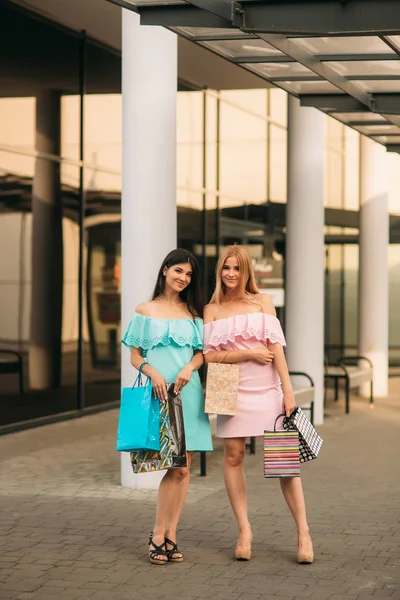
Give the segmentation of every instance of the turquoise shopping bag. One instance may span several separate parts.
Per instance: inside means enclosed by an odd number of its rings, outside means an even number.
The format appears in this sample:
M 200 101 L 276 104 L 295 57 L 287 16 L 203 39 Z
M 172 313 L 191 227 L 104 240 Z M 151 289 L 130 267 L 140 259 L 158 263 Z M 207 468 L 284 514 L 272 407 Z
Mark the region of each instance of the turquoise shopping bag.
M 154 397 L 152 385 L 148 384 L 148 378 L 144 386 L 142 384 L 142 378 L 140 372 L 131 388 L 123 388 L 121 400 L 118 428 L 116 447 L 117 451 L 122 451 L 129 452 L 139 450 L 160 450 L 160 411 L 159 400 Z

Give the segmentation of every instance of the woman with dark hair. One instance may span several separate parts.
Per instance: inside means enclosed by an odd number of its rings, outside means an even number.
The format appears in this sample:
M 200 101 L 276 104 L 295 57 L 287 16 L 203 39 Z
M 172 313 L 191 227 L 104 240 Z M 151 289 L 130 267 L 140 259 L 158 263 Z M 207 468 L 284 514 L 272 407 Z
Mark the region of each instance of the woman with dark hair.
M 212 441 L 208 417 L 204 412 L 204 398 L 198 370 L 202 365 L 203 325 L 202 316 L 203 306 L 199 282 L 199 271 L 196 259 L 189 251 L 177 249 L 169 253 L 161 265 L 151 301 L 138 306 L 121 342 L 131 350 L 131 363 L 137 370 L 145 363 L 142 372 L 151 379 L 154 392 L 161 402 L 167 400 L 166 383 L 175 383 L 175 393 L 181 392 L 187 452 L 187 468 L 168 469 L 159 486 L 155 523 L 149 542 L 149 559 L 152 564 L 162 565 L 169 561 L 182 563 L 183 555 L 177 546 L 177 527 L 186 497 L 189 483 L 191 458 L 194 451 L 212 451 Z

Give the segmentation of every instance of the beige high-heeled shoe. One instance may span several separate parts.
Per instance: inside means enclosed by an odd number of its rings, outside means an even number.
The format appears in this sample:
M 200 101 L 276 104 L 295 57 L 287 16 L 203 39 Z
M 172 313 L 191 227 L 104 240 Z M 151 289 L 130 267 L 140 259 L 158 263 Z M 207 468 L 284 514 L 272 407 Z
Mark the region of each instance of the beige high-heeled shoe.
M 311 539 L 310 538 L 311 546 L 311 547 L 305 550 L 298 550 L 298 552 L 297 559 L 299 564 L 312 564 L 314 561 L 314 554 L 313 547 Z
M 252 537 L 251 535 L 250 546 L 246 548 L 237 549 L 239 548 L 236 545 L 235 554 L 235 559 L 239 561 L 249 561 L 251 558 L 252 548 L 251 550 Z

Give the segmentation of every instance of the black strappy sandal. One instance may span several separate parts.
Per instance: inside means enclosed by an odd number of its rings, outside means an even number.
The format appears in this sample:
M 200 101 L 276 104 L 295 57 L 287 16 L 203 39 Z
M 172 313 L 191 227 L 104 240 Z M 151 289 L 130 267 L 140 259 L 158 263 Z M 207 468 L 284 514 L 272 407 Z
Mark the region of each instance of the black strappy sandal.
M 167 558 L 168 556 L 168 561 L 176 563 L 179 563 L 183 561 L 183 554 L 178 548 L 177 544 L 172 541 L 168 538 L 165 538 L 164 545 L 166 550 Z M 180 556 L 174 558 L 174 554 L 180 554 Z M 167 549 L 167 545 L 172 546 L 172 548 L 171 549 Z
M 163 565 L 167 563 L 169 559 L 168 554 L 165 547 L 165 542 L 159 546 L 156 545 L 153 540 L 153 533 L 151 533 L 149 539 L 149 546 L 153 547 L 153 550 L 149 550 L 149 560 L 152 564 L 159 565 Z M 167 561 L 159 558 L 155 558 L 158 556 L 167 556 Z

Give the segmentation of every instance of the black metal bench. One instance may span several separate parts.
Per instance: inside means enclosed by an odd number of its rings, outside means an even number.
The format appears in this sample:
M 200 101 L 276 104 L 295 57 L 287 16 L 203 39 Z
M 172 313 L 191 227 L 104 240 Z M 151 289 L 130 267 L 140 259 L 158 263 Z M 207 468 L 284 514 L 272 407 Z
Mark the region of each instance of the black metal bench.
M 23 393 L 23 367 L 22 356 L 18 353 L 14 351 L 4 349 L 0 349 L 0 374 L 8 374 L 17 373 L 19 376 L 19 385 L 20 393 Z
M 358 387 L 364 383 L 370 383 L 370 404 L 373 405 L 373 366 L 371 361 L 367 357 L 361 356 L 342 356 L 339 360 L 337 365 L 325 365 L 325 385 L 329 380 L 333 380 L 335 391 L 335 401 L 339 400 L 339 384 L 341 380 L 345 382 L 345 411 L 347 415 L 350 411 L 350 389 Z
M 295 371 L 290 371 L 289 374 L 290 375 L 297 406 L 301 406 L 303 411 L 309 411 L 311 424 L 314 422 L 314 383 L 311 377 L 307 373 Z M 200 452 L 200 476 L 206 476 L 206 452 Z M 252 436 L 246 446 L 250 454 L 255 454 L 256 446 L 256 438 Z M 215 434 L 216 424 L 216 415 L 210 415 L 210 424 L 212 433 Z M 306 378 L 307 383 L 303 382 Z

